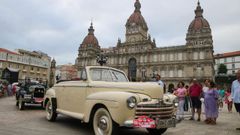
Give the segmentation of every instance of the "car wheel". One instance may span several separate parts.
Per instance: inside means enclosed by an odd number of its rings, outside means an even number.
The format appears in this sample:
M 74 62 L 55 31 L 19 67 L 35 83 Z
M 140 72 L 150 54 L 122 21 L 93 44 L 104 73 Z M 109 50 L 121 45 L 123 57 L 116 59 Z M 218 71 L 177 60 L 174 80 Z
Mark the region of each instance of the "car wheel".
M 118 127 L 116 123 L 115 124 L 111 117 L 108 111 L 104 108 L 99 108 L 95 113 L 93 119 L 93 127 L 95 134 L 96 135 L 116 135 L 118 134 L 117 129 L 118 131 Z
M 48 121 L 55 121 L 57 116 L 56 109 L 56 107 L 54 107 L 50 99 L 47 103 L 45 108 L 47 115 L 46 117 Z
M 147 129 L 150 135 L 160 135 L 167 131 L 167 128 L 162 128 L 158 129 Z
M 24 97 L 20 96 L 17 102 L 18 102 L 18 109 L 20 110 L 24 110 L 25 106 L 25 101 L 24 103 L 23 98 Z

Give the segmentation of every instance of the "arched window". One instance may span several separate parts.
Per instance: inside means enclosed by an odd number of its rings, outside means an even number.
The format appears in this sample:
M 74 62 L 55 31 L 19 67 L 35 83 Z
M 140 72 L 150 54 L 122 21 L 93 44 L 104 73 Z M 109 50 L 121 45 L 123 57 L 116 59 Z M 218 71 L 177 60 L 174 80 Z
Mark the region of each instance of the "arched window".
M 128 63 L 128 76 L 130 81 L 136 81 L 137 66 L 137 62 L 135 58 L 131 58 Z

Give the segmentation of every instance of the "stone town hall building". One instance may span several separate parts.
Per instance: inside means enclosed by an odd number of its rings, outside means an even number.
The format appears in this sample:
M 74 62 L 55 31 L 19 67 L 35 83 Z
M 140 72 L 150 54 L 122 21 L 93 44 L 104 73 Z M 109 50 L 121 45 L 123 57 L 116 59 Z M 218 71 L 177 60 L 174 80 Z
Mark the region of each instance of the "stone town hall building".
M 212 79 L 214 75 L 213 41 L 210 26 L 208 22 L 203 16 L 203 10 L 198 2 L 195 12 L 195 17 L 189 26 L 186 36 L 186 44 L 184 45 L 168 47 L 157 47 L 154 39 L 152 39 L 148 33 L 148 27 L 146 22 L 140 11 L 141 7 L 139 0 L 136 0 L 135 5 L 135 10 L 128 19 L 125 25 L 126 29 L 125 39 L 124 43 L 119 39 L 116 46 L 108 48 L 101 48 L 96 37 L 94 35 L 94 30 L 92 24 L 88 30 L 89 32 L 78 49 L 79 53 L 76 61 L 76 65 L 79 71 L 85 66 L 92 65 L 98 65 L 96 62 L 96 54 L 102 53 L 108 56 L 107 66 L 114 67 L 125 71 L 131 81 L 149 80 L 156 74 L 160 74 L 168 86 L 171 83 L 175 84 L 179 81 L 189 82 L 193 78 L 197 78 L 201 80 L 208 78 Z

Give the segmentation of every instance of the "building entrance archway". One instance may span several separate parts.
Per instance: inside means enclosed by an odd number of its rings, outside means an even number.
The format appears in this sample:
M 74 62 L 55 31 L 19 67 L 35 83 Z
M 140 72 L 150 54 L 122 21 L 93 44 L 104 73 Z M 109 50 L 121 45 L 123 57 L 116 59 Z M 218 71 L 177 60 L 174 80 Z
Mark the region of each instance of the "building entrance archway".
M 130 58 L 128 62 L 128 76 L 130 81 L 136 81 L 137 73 L 137 62 L 135 58 Z

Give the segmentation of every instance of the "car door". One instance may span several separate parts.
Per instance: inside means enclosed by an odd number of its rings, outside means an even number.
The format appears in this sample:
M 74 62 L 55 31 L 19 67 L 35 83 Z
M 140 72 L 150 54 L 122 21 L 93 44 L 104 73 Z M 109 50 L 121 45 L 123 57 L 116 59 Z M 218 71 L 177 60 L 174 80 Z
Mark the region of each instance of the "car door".
M 63 91 L 67 94 L 65 100 L 66 100 L 66 104 L 64 106 L 64 110 L 76 113 L 81 113 L 81 115 L 84 111 L 84 107 L 86 94 L 86 92 L 88 84 L 88 82 L 86 81 L 80 80 L 82 81 L 78 81 L 70 82 L 72 83 L 68 86 L 64 87 L 64 89 Z
M 64 89 L 63 90 L 66 95 L 65 97 L 66 103 L 64 106 L 64 108 L 67 112 L 68 111 L 75 113 L 79 113 L 83 114 L 84 110 L 85 101 L 87 89 L 88 87 L 88 83 L 87 78 L 86 69 L 83 69 L 80 76 L 80 80 L 78 81 L 74 81 L 68 84 L 68 86 L 64 87 Z
M 64 95 L 66 95 L 64 87 L 66 87 L 62 84 L 58 84 L 57 86 L 54 86 L 56 96 L 57 100 L 57 108 L 63 110 L 65 109 L 68 104 L 67 104 L 66 100 L 66 96 Z

